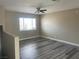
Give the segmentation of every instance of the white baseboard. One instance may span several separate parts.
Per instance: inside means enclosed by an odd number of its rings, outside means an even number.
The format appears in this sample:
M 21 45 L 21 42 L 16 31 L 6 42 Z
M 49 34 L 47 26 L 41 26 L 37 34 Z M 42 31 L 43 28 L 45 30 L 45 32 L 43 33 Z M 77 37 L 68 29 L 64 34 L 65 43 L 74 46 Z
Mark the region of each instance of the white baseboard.
M 64 43 L 75 46 L 79 47 L 79 44 L 66 41 L 58 39 L 52 38 L 50 37 L 37 35 L 38 36 L 34 36 L 25 38 L 20 39 L 20 41 L 28 39 L 36 38 L 41 37 L 48 39 L 54 40 L 59 42 Z
M 44 36 L 40 36 L 47 39 L 49 39 L 54 40 L 60 42 L 68 44 L 79 47 L 79 44 L 74 43 L 62 40 L 58 39 L 55 39 L 50 37 Z
M 36 38 L 40 37 L 40 35 L 36 35 L 38 36 L 34 36 L 25 38 L 20 39 L 20 41 L 29 39 Z

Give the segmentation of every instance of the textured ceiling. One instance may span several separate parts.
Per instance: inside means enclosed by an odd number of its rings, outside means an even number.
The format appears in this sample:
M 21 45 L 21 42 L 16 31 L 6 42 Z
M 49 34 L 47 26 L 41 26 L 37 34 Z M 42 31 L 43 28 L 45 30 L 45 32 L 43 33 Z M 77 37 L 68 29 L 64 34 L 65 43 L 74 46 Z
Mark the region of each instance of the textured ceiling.
M 35 12 L 37 7 L 40 7 L 48 10 L 47 11 L 46 13 L 49 13 L 58 11 L 70 9 L 75 8 L 79 8 L 79 0 L 59 0 L 55 1 L 49 0 L 0 0 L 0 5 L 4 6 L 4 8 L 6 8 L 8 10 L 16 11 L 21 12 L 30 13 L 34 13 Z

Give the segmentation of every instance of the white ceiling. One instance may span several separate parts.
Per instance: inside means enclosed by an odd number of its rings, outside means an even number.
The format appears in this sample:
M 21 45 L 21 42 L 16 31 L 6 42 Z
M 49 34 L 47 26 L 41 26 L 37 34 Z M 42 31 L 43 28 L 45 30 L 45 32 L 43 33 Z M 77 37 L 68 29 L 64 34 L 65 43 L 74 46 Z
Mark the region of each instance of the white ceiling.
M 8 10 L 16 11 L 21 12 L 30 13 L 34 13 L 35 12 L 37 7 L 39 7 L 47 9 L 47 12 L 46 13 L 54 12 L 64 10 L 75 8 L 79 8 L 79 0 L 59 0 L 55 1 L 49 0 L 0 0 L 0 5 L 4 6 L 4 8 L 6 8 Z

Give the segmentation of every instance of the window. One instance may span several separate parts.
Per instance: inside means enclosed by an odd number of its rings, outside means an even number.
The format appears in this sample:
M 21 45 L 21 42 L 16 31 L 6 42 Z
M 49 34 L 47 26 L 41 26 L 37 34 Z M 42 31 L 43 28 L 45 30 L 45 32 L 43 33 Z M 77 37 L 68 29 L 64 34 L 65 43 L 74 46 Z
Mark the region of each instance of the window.
M 36 19 L 34 18 L 19 18 L 19 24 L 20 28 L 19 26 L 20 30 L 20 31 L 33 30 L 37 29 L 36 28 Z

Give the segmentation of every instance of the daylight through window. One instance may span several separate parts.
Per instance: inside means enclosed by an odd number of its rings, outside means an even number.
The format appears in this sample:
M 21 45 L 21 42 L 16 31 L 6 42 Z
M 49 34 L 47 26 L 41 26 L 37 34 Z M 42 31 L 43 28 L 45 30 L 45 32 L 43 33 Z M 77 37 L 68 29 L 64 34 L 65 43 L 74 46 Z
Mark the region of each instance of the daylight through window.
M 19 18 L 19 25 L 20 31 L 32 30 L 36 30 L 36 19 L 34 18 Z

